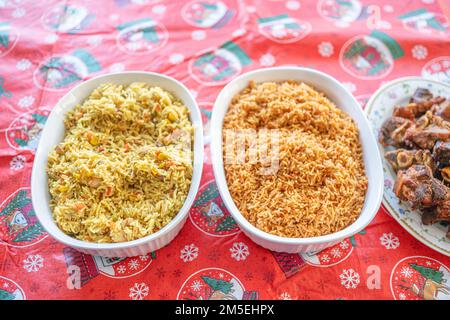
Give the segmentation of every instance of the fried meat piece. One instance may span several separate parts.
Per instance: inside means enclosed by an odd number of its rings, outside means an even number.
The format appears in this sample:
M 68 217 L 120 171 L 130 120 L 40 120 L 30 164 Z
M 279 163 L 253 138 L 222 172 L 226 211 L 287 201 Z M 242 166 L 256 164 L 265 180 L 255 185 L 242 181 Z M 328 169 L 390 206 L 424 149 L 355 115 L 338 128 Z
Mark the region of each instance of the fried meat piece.
M 382 145 L 387 146 L 392 145 L 390 146 L 395 146 L 400 147 L 404 146 L 404 136 L 407 129 L 413 125 L 411 121 L 404 118 L 398 117 L 391 117 L 384 122 L 381 128 L 379 135 L 379 140 Z
M 408 169 L 411 166 L 417 164 L 421 164 L 426 166 L 430 168 L 433 174 L 436 168 L 434 160 L 430 151 L 428 150 L 415 150 L 397 149 L 392 151 L 386 152 L 385 157 L 388 162 L 391 166 L 395 172 Z
M 420 208 L 424 208 L 442 205 L 448 197 L 448 188 L 440 181 L 434 177 L 430 168 L 423 165 L 414 165 L 405 170 L 399 171 L 394 186 L 394 192 L 400 200 L 409 202 L 414 209 Z

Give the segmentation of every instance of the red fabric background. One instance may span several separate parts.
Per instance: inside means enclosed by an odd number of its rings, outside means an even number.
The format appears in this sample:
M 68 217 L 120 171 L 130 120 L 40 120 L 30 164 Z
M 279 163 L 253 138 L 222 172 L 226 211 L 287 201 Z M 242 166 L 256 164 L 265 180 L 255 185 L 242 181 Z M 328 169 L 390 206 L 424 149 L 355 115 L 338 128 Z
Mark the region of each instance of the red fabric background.
M 374 220 L 363 232 L 315 256 L 274 254 L 256 245 L 235 227 L 228 225 L 228 231 L 217 231 L 217 227 L 229 215 L 216 194 L 207 145 L 204 172 L 198 199 L 190 213 L 190 217 L 178 237 L 168 246 L 144 257 L 113 261 L 110 267 L 103 266 L 109 262 L 85 256 L 66 248 L 44 233 L 29 228 L 37 225 L 26 200 L 34 154 L 33 140 L 41 127 L 37 124 L 36 113 L 45 117 L 43 109 L 51 109 L 61 96 L 80 80 L 55 88 L 59 74 L 43 77 L 39 71 L 49 58 L 72 54 L 77 49 L 83 49 L 82 61 L 92 68 L 92 58 L 100 67 L 89 73 L 76 68 L 78 78 L 85 79 L 115 70 L 146 70 L 160 72 L 182 81 L 196 96 L 204 115 L 206 129 L 212 104 L 223 83 L 236 74 L 271 65 L 305 65 L 328 73 L 345 83 L 363 104 L 383 82 L 403 76 L 422 75 L 450 82 L 450 28 L 448 22 L 450 5 L 444 1 L 269 1 L 269 0 L 222 1 L 227 9 L 221 20 L 209 26 L 208 21 L 195 22 L 188 12 L 203 12 L 199 2 L 133 0 L 85 1 L 37 1 L 13 0 L 0 2 L 0 296 L 27 299 L 205 299 L 226 296 L 219 283 L 231 285 L 230 294 L 238 299 L 424 299 L 423 287 L 427 278 L 411 267 L 411 263 L 444 272 L 444 280 L 449 279 L 450 259 L 426 247 L 411 236 L 382 207 Z M 343 55 L 347 43 L 381 31 L 399 45 L 404 55 L 395 58 L 377 73 L 367 70 L 346 69 Z M 232 69 L 229 77 L 222 80 L 201 74 L 205 71 L 195 68 L 195 61 L 205 52 L 213 50 L 232 40 L 248 59 L 241 60 L 241 68 Z M 143 39 L 139 49 L 127 35 L 121 36 L 117 26 L 146 17 L 156 24 L 150 25 L 150 37 L 156 35 L 156 43 Z M 398 16 L 420 9 L 433 13 L 441 27 L 421 26 L 410 28 Z M 79 265 L 82 276 L 81 289 L 71 289 L 67 284 L 68 265 Z M 260 25 L 257 19 L 287 14 L 291 18 L 281 29 L 279 24 Z M 11 229 L 16 212 L 19 211 L 19 227 L 28 232 L 29 239 L 13 242 L 19 231 Z M 25 199 L 10 212 L 4 209 L 19 192 Z M 72 27 L 66 18 L 82 17 Z M 25 216 L 26 226 L 20 225 L 20 213 Z M 211 205 L 218 216 L 208 215 Z M 446 296 L 437 291 L 438 299 Z

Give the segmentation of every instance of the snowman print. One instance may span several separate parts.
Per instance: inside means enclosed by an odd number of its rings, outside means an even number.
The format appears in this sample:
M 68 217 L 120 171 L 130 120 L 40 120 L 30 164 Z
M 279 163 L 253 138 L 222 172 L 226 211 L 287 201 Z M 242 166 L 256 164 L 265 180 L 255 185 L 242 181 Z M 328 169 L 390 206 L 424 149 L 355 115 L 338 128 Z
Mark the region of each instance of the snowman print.
M 235 14 L 234 10 L 228 8 L 226 4 L 222 1 L 199 1 L 195 0 L 187 3 L 182 9 L 181 14 L 186 23 L 198 28 L 208 28 L 219 29 L 225 26 L 232 18 Z
M 17 43 L 19 39 L 19 34 L 17 30 L 8 22 L 0 21 L 0 57 L 1 57 L 7 54 L 14 48 Z
M 238 233 L 240 230 L 238 226 L 232 217 L 228 212 L 221 198 L 216 184 L 214 180 L 212 180 L 207 182 L 200 187 L 197 199 L 196 199 L 190 212 L 190 218 L 194 226 L 201 231 L 211 236 L 220 237 L 230 236 Z
M 370 35 L 363 35 L 352 38 L 344 44 L 340 52 L 339 61 L 343 69 L 351 75 L 357 78 L 366 80 L 383 78 L 392 71 L 394 64 L 394 60 L 404 56 L 404 51 L 394 39 L 382 32 L 374 30 Z
M 391 273 L 390 281 L 391 291 L 395 300 L 450 300 L 450 271 L 448 267 L 442 263 L 432 258 L 421 256 L 412 256 L 400 260 L 394 267 Z
M 37 243 L 43 240 L 47 235 L 37 218 L 34 211 L 31 201 L 30 188 L 20 188 L 6 199 L 3 202 L 0 206 L 0 241 L 11 247 L 26 247 Z
M 17 283 L 12 280 L 2 276 L 0 276 L 0 300 L 26 300 L 26 296 L 24 291 L 23 290 Z
M 320 16 L 326 20 L 334 22 L 336 26 L 344 28 L 350 26 L 351 22 L 356 21 L 361 15 L 363 11 L 363 7 L 360 1 L 358 0 L 338 1 L 340 0 L 321 0 L 317 2 L 317 10 Z
M 285 14 L 280 15 L 258 19 L 258 26 L 259 32 L 267 38 L 275 42 L 280 43 L 291 43 L 296 42 L 300 40 L 306 36 L 311 30 L 311 24 L 305 21 L 300 21 Z
M 117 29 L 119 32 L 117 36 L 116 41 L 118 48 L 124 52 L 131 55 L 140 55 L 148 53 L 164 46 L 168 39 L 169 35 L 165 26 L 149 18 L 144 18 L 139 20 L 125 23 L 118 26 Z
M 64 5 L 58 5 L 48 10 L 41 18 L 41 22 L 44 27 L 48 29 L 64 33 L 75 33 L 85 29 L 94 18 L 93 14 L 90 14 L 87 8 L 82 6 L 70 5 L 62 4 Z
M 450 28 L 449 19 L 445 15 L 438 13 L 430 12 L 426 9 L 420 9 L 408 12 L 400 16 L 399 17 L 405 29 L 412 32 L 424 34 L 430 36 L 444 37 L 448 37 Z
M 425 78 L 450 84 L 450 56 L 442 56 L 444 57 L 439 57 L 431 60 L 423 67 L 422 72 L 422 76 Z
M 217 268 L 206 268 L 198 271 L 194 273 L 184 282 L 177 295 L 177 300 L 258 300 L 258 293 L 255 291 L 246 291 L 243 285 L 238 278 L 231 273 L 223 269 Z
M 252 62 L 246 52 L 235 43 L 231 41 L 224 44 L 219 48 L 200 53 L 196 58 L 190 60 L 188 67 L 189 73 L 193 79 L 202 84 L 208 86 L 213 86 L 222 85 L 227 83 L 241 72 L 244 67 L 250 65 Z
M 43 129 L 49 114 L 50 110 L 46 108 L 41 108 L 34 112 L 26 113 L 20 116 L 14 120 L 6 131 L 6 138 L 9 145 L 16 150 L 28 150 L 34 152 L 36 151 L 41 135 Z
M 35 71 L 33 75 L 33 81 L 38 88 L 50 91 L 60 91 L 65 90 L 72 85 L 85 79 L 91 74 L 100 71 L 101 67 L 96 58 L 92 56 L 89 52 L 83 49 L 77 49 L 69 54 L 53 56 L 41 63 Z

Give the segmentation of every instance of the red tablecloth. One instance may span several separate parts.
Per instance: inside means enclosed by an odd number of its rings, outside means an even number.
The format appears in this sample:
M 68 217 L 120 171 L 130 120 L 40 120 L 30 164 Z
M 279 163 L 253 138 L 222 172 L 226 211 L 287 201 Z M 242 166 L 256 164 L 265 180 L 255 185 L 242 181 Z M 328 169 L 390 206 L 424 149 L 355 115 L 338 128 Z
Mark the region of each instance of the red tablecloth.
M 179 79 L 192 90 L 201 107 L 207 133 L 212 104 L 221 87 L 237 74 L 258 68 L 277 65 L 295 65 L 311 67 L 330 73 L 345 84 L 363 104 L 383 82 L 407 75 L 421 75 L 450 82 L 449 3 L 437 0 L 407 1 L 323 0 L 315 1 L 224 0 L 219 2 L 208 1 L 168 2 L 151 0 L 63 1 L 1 0 L 0 6 L 0 299 L 203 299 L 232 297 L 242 299 L 422 299 L 427 292 L 438 298 L 446 297 L 445 288 L 428 288 L 426 281 L 434 270 L 443 270 L 443 284 L 450 285 L 450 259 L 426 247 L 411 236 L 381 207 L 375 219 L 365 230 L 335 246 L 317 254 L 276 254 L 257 246 L 240 232 L 221 201 L 213 177 L 207 145 L 204 171 L 200 190 L 185 227 L 169 246 L 148 255 L 125 259 L 93 257 L 81 254 L 58 243 L 46 234 L 36 219 L 30 200 L 30 176 L 35 150 L 49 111 L 60 97 L 80 81 L 106 72 L 128 70 L 157 71 Z M 73 288 L 68 280 L 71 265 L 79 266 L 81 273 L 81 289 Z

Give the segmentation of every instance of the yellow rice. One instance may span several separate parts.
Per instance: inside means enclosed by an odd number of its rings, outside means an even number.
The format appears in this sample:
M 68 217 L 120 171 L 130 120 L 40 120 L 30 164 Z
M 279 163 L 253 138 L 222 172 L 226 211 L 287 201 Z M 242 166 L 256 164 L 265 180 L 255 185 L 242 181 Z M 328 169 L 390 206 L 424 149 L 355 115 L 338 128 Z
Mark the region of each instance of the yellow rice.
M 159 87 L 151 87 L 143 83 L 133 83 L 127 87 L 113 84 L 104 84 L 97 88 L 82 104 L 77 106 L 66 115 L 65 123 L 66 131 L 64 139 L 49 156 L 48 166 L 49 188 L 51 196 L 51 206 L 56 223 L 65 233 L 81 240 L 102 243 L 131 241 L 156 232 L 172 220 L 182 206 L 188 193 L 192 176 L 192 157 L 191 146 L 193 130 L 189 117 L 189 111 L 179 99 Z
M 363 206 L 368 183 L 365 175 L 358 129 L 353 120 L 323 95 L 304 83 L 287 81 L 279 83 L 269 82 L 258 84 L 253 83 L 233 98 L 224 120 L 224 130 L 233 129 L 278 129 L 280 133 L 279 148 L 279 168 L 276 173 L 269 175 L 262 175 L 259 171 L 264 165 L 260 163 L 225 164 L 226 178 L 230 192 L 238 208 L 248 221 L 261 230 L 276 235 L 286 237 L 313 237 L 334 233 L 347 227 L 357 219 Z M 248 147 L 245 156 L 249 160 Z

